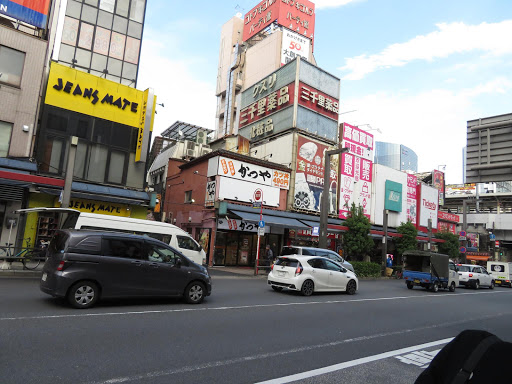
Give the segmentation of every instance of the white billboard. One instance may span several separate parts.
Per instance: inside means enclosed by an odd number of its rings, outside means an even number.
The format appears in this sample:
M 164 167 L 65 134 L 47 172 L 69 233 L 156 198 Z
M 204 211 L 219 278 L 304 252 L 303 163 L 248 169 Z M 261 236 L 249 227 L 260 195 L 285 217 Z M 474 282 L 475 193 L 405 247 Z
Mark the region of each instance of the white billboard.
M 219 181 L 217 185 L 218 193 L 218 200 L 232 200 L 240 202 L 252 203 L 254 196 L 255 189 L 261 189 L 263 193 L 263 205 L 266 206 L 279 207 L 280 188 L 276 187 L 255 184 L 250 181 L 246 181 L 225 177 L 219 177 Z
M 371 220 L 375 225 L 383 225 L 383 221 L 385 201 L 385 189 L 386 180 L 389 180 L 398 183 L 402 185 L 402 208 L 401 212 L 394 212 L 390 211 L 388 215 L 388 226 L 396 228 L 402 223 L 407 222 L 407 198 L 405 198 L 407 189 L 407 174 L 403 172 L 378 164 L 374 164 L 373 190 L 372 191 L 374 198 Z
M 437 220 L 438 216 L 439 200 L 439 193 L 438 189 L 429 186 L 425 184 L 421 184 L 421 189 L 419 205 L 419 225 L 424 227 L 428 227 L 428 219 L 432 219 L 432 228 L 436 229 L 438 225 Z
M 284 65 L 293 60 L 298 56 L 307 61 L 309 61 L 309 57 L 310 47 L 311 43 L 309 39 L 296 33 L 286 29 L 283 29 L 282 45 L 281 50 L 281 65 Z

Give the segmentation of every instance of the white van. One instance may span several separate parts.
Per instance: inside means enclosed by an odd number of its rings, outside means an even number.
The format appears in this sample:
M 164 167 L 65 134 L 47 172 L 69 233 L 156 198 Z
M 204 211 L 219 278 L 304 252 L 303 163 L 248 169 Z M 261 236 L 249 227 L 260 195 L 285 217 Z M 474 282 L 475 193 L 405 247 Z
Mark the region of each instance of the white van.
M 81 212 L 75 209 L 59 208 L 34 208 L 30 209 L 22 209 L 15 212 L 20 213 L 43 212 L 56 212 L 64 214 L 60 226 L 61 229 L 82 229 L 121 232 L 148 236 L 167 243 L 197 264 L 206 264 L 206 256 L 205 252 L 199 244 L 186 232 L 180 228 L 174 225 L 162 222 L 91 213 Z
M 512 288 L 512 274 L 511 276 L 512 268 L 512 263 L 508 262 L 487 261 L 487 271 L 490 272 L 494 279 L 496 285 L 505 286 Z

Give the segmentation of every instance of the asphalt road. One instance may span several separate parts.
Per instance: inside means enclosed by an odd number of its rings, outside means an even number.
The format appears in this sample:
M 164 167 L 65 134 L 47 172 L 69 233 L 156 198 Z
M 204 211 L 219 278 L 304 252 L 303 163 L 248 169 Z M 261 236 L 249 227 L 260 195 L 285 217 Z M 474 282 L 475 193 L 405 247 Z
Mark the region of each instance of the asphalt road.
M 412 383 L 439 349 L 464 329 L 485 329 L 512 343 L 512 329 L 508 324 L 512 309 L 512 289 L 504 288 L 474 290 L 458 288 L 455 293 L 441 291 L 435 294 L 421 289 L 408 290 L 402 280 L 362 280 L 357 295 L 335 294 L 318 294 L 307 298 L 291 292 L 275 292 L 268 287 L 264 278 L 238 277 L 225 273 L 213 271 L 213 294 L 200 305 L 187 305 L 178 300 L 128 300 L 104 302 L 89 310 L 75 310 L 39 291 L 37 279 L 13 278 L 0 278 L 0 383 L 7 383 L 274 383 Z

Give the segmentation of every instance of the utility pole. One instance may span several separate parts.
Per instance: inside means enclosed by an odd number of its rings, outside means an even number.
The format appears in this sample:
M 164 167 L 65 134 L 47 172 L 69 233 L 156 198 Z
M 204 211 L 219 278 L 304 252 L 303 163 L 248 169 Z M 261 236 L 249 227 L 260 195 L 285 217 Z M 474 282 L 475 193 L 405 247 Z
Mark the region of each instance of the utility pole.
M 324 169 L 324 187 L 321 200 L 320 213 L 319 248 L 327 248 L 327 234 L 328 218 L 329 208 L 330 168 L 330 158 L 332 155 L 341 154 L 349 151 L 349 148 L 340 148 L 332 150 L 325 152 Z M 340 164 L 341 162 L 341 156 L 340 158 Z
M 384 208 L 383 215 L 383 226 L 384 234 L 382 240 L 382 266 L 383 276 L 385 276 L 387 255 L 387 247 L 388 225 L 388 220 L 389 210 L 385 209 Z

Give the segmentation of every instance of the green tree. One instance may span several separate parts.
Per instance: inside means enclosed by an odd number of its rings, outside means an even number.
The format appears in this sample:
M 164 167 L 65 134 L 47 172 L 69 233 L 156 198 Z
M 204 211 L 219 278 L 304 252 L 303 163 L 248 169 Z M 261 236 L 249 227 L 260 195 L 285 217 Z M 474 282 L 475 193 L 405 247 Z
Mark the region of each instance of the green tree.
M 449 232 L 439 232 L 435 234 L 435 238 L 440 239 L 446 241 L 443 243 L 438 243 L 438 248 L 440 253 L 447 254 L 451 258 L 458 258 L 460 253 L 459 252 L 459 241 L 458 236 Z
M 418 232 L 416 228 L 409 219 L 406 223 L 401 223 L 397 228 L 397 232 L 403 236 L 395 239 L 396 250 L 400 256 L 405 252 L 409 250 L 417 250 L 418 241 L 417 240 L 417 236 Z
M 345 254 L 352 260 L 362 260 L 371 251 L 374 246 L 373 240 L 369 237 L 371 225 L 369 219 L 364 214 L 363 207 L 359 205 L 357 208 L 353 202 L 350 212 L 349 217 L 345 220 L 344 224 L 348 227 L 348 231 L 343 235 Z

